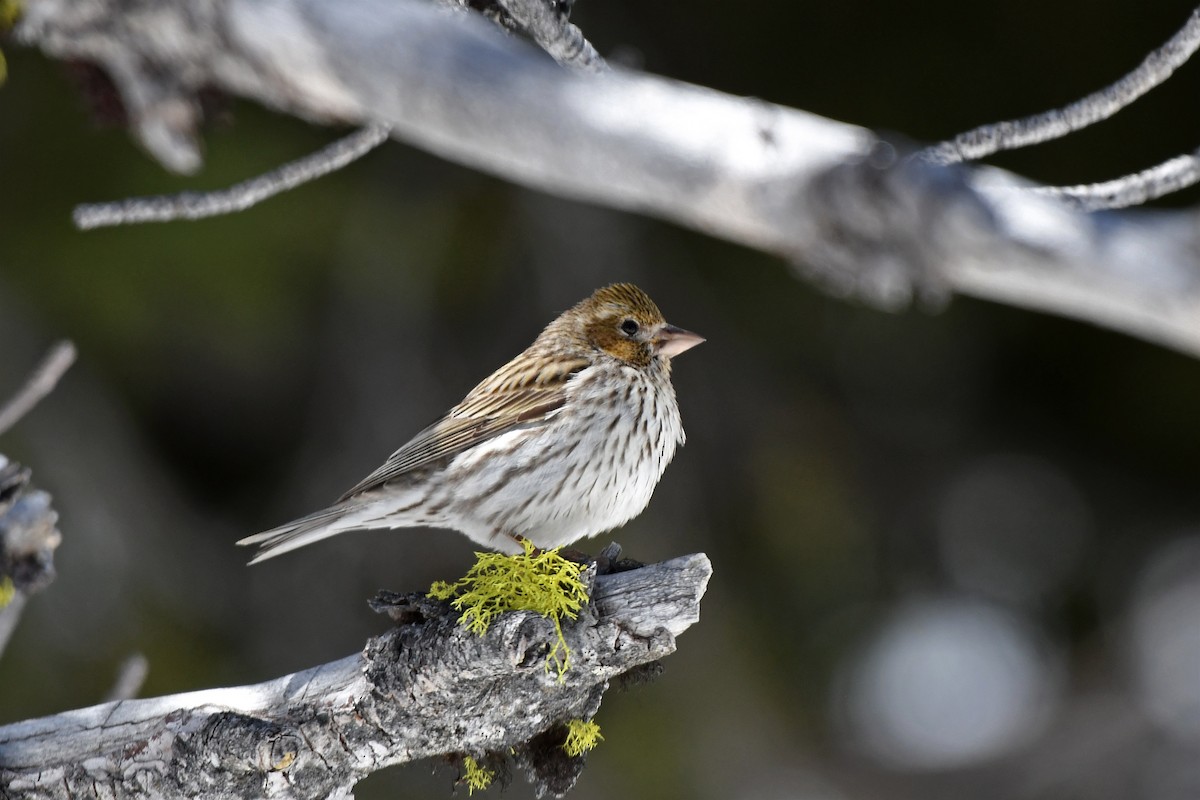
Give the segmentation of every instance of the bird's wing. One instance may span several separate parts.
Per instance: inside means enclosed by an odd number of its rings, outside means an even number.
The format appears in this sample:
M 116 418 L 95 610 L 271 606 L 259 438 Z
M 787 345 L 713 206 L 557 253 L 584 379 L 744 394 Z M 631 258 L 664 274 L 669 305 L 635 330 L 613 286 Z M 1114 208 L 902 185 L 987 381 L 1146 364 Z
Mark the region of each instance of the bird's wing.
M 535 424 L 546 419 L 564 404 L 568 381 L 591 363 L 583 358 L 561 360 L 548 364 L 535 362 L 519 356 L 481 383 L 441 419 L 418 434 L 389 457 L 386 462 L 343 495 L 341 500 L 378 488 L 404 474 L 428 465 L 484 442 L 515 427 Z

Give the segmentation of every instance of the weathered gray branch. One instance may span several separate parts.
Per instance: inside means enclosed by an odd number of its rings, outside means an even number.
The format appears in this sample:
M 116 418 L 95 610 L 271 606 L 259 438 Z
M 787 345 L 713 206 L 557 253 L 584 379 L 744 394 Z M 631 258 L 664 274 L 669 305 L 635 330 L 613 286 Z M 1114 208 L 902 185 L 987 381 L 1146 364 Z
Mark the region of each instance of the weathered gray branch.
M 56 343 L 17 393 L 0 408 L 0 435 L 8 430 L 35 406 L 43 398 L 51 392 L 76 358 L 76 351 L 73 342 L 65 340 Z
M 942 167 L 902 155 L 868 131 L 790 109 L 618 68 L 595 76 L 566 70 L 472 15 L 449 13 L 403 0 L 180 0 L 148 4 L 125 0 L 27 0 L 17 35 L 53 56 L 91 60 L 106 67 L 127 99 L 139 138 L 166 164 L 186 161 L 196 115 L 183 112 L 200 86 L 213 85 L 307 119 L 385 125 L 396 137 L 448 158 L 552 193 L 659 216 L 706 233 L 781 255 L 836 291 L 897 307 L 916 294 L 939 298 L 955 291 L 1083 319 L 1200 356 L 1200 219 L 1195 211 L 1085 214 L 1028 191 L 1030 184 L 999 170 Z
M 1069 186 L 1037 187 L 1034 191 L 1040 194 L 1066 200 L 1085 211 L 1120 208 L 1140 205 L 1148 201 L 1192 186 L 1200 182 L 1200 149 L 1190 154 L 1175 157 L 1149 169 L 1109 181 L 1098 183 Z
M 1185 25 L 1168 42 L 1145 58 L 1139 66 L 1116 82 L 1060 109 L 1054 109 L 1026 118 L 984 125 L 958 135 L 951 140 L 935 145 L 924 152 L 924 156 L 936 162 L 945 164 L 977 160 L 1000 151 L 1015 149 L 1059 138 L 1112 116 L 1167 79 L 1200 48 L 1200 7 L 1191 14 Z
M 104 699 L 107 703 L 122 700 L 130 700 L 138 695 L 148 675 L 149 669 L 148 659 L 142 653 L 134 653 L 125 659 L 120 666 L 114 684 Z
M 337 170 L 361 157 L 388 139 L 388 130 L 380 126 L 370 125 L 341 138 L 313 153 L 223 190 L 207 192 L 188 192 L 172 195 L 133 198 L 107 203 L 81 204 L 73 211 L 73 220 L 78 228 L 86 229 L 134 223 L 200 219 L 245 210 L 262 201 Z
M 370 125 L 336 141 L 316 152 L 223 190 L 134 198 L 111 202 L 81 204 L 74 209 L 72 216 L 77 227 L 84 230 L 118 225 L 200 219 L 243 211 L 265 200 L 342 168 L 387 140 L 389 132 L 386 127 Z M 608 65 L 578 28 L 570 24 L 565 10 L 552 0 L 497 0 L 509 23 L 524 29 L 532 39 L 560 64 L 594 72 L 606 70 Z M 455 0 L 440 0 L 450 6 Z
M 1108 118 L 1166 80 L 1200 48 L 1200 11 L 1198 7 L 1179 31 L 1163 46 L 1149 55 L 1138 67 L 1116 82 L 1061 109 L 1054 109 L 1026 118 L 985 125 L 960 134 L 953 139 L 927 148 L 921 155 L 934 163 L 947 164 L 976 160 L 1000 151 L 1015 149 L 1062 137 Z M 1082 211 L 1095 211 L 1135 206 L 1200 183 L 1200 156 L 1195 152 L 1176 157 L 1148 169 L 1105 182 L 1067 186 L 1035 187 L 1035 193 L 1065 201 Z
M 386 766 L 439 755 L 467 754 L 483 759 L 511 756 L 540 790 L 560 794 L 570 788 L 582 767 L 583 757 L 568 758 L 560 746 L 568 720 L 592 718 L 612 678 L 674 652 L 676 637 L 696 621 L 712 566 L 703 554 L 597 577 L 591 601 L 577 621 L 563 625 L 574 663 L 562 684 L 544 663 L 555 636 L 552 622 L 530 611 L 503 615 L 482 638 L 457 625 L 457 613 L 420 595 L 377 600 L 400 624 L 368 642 L 362 653 L 262 684 L 140 700 L 127 700 L 0 727 L 0 795 L 7 797 L 72 798 L 80 796 L 186 798 L 296 798 L 347 797 L 361 778 Z

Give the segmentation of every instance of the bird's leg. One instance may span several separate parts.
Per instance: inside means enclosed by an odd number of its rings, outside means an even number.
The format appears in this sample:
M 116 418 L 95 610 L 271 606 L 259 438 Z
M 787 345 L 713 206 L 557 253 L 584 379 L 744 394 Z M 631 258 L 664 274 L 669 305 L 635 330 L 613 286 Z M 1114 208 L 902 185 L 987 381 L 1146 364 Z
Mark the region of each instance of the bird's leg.
M 593 557 L 579 550 L 572 548 L 559 548 L 559 554 L 565 559 L 582 565 L 586 565 L 596 562 Z M 528 538 L 518 534 L 508 534 L 514 541 L 524 549 L 528 545 L 530 549 L 528 554 L 535 557 L 540 555 L 546 551 L 536 546 Z
M 524 550 L 528 545 L 528 554 L 532 556 L 540 555 L 543 551 L 534 545 L 532 541 L 519 534 L 511 534 L 506 534 L 519 546 Z

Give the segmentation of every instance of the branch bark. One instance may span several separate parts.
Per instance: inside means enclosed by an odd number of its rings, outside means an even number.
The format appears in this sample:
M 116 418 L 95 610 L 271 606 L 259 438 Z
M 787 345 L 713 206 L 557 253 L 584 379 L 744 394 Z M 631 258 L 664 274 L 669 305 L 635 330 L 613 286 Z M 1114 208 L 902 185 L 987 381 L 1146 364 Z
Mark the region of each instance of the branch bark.
M 916 296 L 940 299 L 957 292 L 1083 319 L 1200 357 L 1200 226 L 1197 212 L 1111 212 L 1089 215 L 1029 191 L 1033 184 L 996 169 L 940 166 L 902 153 L 866 130 L 779 106 L 618 68 L 593 76 L 562 68 L 531 47 L 497 32 L 484 20 L 398 0 L 191 0 L 148 4 L 125 0 L 27 0 L 17 35 L 55 57 L 85 59 L 103 65 L 120 87 L 142 142 L 168 166 L 196 160 L 194 92 L 209 84 L 313 121 L 384 125 L 398 138 L 455 161 L 552 193 L 662 217 L 709 234 L 783 256 L 830 289 L 894 309 Z
M 712 569 L 706 556 L 694 555 L 596 578 L 591 601 L 576 621 L 562 626 L 574 660 L 563 684 L 543 664 L 556 635 L 552 622 L 532 612 L 507 613 L 481 638 L 457 625 L 457 613 L 420 595 L 379 597 L 374 605 L 400 622 L 397 627 L 369 641 L 360 654 L 261 684 L 140 700 L 126 700 L 0 727 L 0 793 L 5 797 L 72 798 L 79 796 L 190 798 L 286 798 L 349 797 L 356 782 L 377 769 L 426 757 L 470 755 L 486 763 L 510 755 L 541 792 L 561 794 L 573 786 L 585 757 L 570 758 L 561 750 L 566 721 L 594 716 L 611 679 L 674 652 L 676 637 L 699 619 L 699 604 Z

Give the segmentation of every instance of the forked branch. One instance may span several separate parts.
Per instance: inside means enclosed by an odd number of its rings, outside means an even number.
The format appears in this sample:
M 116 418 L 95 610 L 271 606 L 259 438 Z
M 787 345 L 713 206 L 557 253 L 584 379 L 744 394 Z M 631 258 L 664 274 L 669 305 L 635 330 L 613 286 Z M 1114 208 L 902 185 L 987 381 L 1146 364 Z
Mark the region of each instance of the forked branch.
M 1033 184 L 1002 170 L 937 165 L 902 153 L 866 130 L 799 111 L 618 68 L 596 75 L 567 70 L 473 14 L 452 14 L 405 0 L 169 0 L 149 5 L 131 0 L 27 0 L 18 35 L 54 56 L 103 64 L 155 135 L 166 120 L 178 126 L 164 141 L 185 141 L 194 134 L 191 117 L 171 110 L 204 86 L 215 86 L 308 119 L 387 127 L 393 136 L 447 158 L 547 192 L 656 216 L 783 257 L 831 290 L 895 308 L 918 296 L 937 300 L 959 292 L 1081 319 L 1200 356 L 1200 222 L 1195 211 L 1088 214 L 1031 191 Z M 177 41 L 165 43 L 153 32 L 166 29 Z

